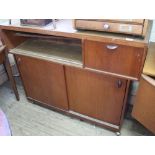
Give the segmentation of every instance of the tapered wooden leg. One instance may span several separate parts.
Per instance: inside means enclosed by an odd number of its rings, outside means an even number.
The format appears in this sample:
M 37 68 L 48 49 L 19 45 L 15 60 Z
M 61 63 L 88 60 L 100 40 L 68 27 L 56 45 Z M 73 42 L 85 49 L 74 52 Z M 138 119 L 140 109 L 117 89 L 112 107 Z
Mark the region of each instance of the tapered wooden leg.
M 4 65 L 8 75 L 11 85 L 17 100 L 19 101 L 19 96 L 16 84 L 15 79 L 14 79 L 12 71 L 8 57 L 8 56 L 7 54 L 4 62 Z

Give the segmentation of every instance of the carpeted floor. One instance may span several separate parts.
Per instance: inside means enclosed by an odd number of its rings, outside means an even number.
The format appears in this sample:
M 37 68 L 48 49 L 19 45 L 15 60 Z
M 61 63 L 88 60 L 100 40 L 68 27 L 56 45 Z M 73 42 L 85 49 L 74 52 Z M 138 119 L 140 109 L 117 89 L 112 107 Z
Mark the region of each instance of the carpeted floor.
M 0 106 L 6 114 L 12 131 L 12 135 L 17 136 L 49 136 L 47 135 L 54 136 L 113 136 L 116 134 L 115 133 L 105 129 L 84 122 L 77 119 L 66 116 L 53 111 L 34 104 L 33 104 L 26 99 L 24 91 L 19 79 L 18 80 L 18 88 L 20 95 L 20 102 L 16 101 L 16 100 L 12 91 L 10 88 L 9 82 L 7 82 L 1 86 L 0 87 Z M 129 119 L 125 119 L 121 130 L 121 135 L 127 136 L 150 135 L 150 133 L 146 130 L 140 124 L 135 121 Z

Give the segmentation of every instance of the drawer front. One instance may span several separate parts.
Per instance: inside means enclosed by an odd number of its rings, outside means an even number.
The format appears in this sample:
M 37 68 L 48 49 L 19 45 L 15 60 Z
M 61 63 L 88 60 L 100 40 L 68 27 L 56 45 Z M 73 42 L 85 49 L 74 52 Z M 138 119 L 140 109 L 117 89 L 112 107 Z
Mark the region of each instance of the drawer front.
M 134 24 L 120 23 L 115 23 L 103 21 L 97 21 L 81 20 L 76 20 L 76 23 L 75 24 L 76 28 L 82 29 L 95 30 L 109 32 L 123 33 L 137 35 L 142 35 L 143 27 L 143 25 Z
M 143 59 L 144 55 L 145 52 L 143 48 L 132 47 L 130 46 L 121 45 L 106 43 L 91 41 L 86 40 L 84 43 L 84 48 L 85 46 L 84 53 L 85 67 L 103 71 L 113 73 L 122 75 L 134 79 L 138 79 L 142 70 L 143 65 L 144 61 Z

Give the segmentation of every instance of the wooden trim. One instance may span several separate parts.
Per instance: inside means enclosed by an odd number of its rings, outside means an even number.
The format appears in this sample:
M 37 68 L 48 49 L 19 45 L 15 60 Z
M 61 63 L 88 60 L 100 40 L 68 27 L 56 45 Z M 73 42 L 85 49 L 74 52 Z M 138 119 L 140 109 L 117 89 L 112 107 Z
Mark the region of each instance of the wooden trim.
M 147 33 L 148 25 L 148 23 L 149 25 L 148 20 L 145 19 L 143 29 L 142 36 L 145 37 Z
M 118 77 L 123 79 L 127 79 L 130 80 L 128 79 L 132 80 L 136 80 L 137 82 L 138 78 L 134 78 L 132 77 L 119 74 L 109 72 L 103 71 L 98 70 L 86 67 L 84 67 L 84 69 L 96 72 L 97 73 L 99 73 L 109 75 L 116 77 Z
M 68 109 L 70 109 L 70 106 L 68 92 L 67 82 L 66 75 L 66 68 L 63 64 L 64 76 L 65 82 L 66 94 L 67 97 Z
M 140 63 L 144 65 L 141 65 L 141 67 L 139 71 L 138 78 L 139 76 L 138 80 L 140 80 L 141 74 L 143 71 L 144 66 L 145 64 L 146 56 L 148 52 L 148 47 L 145 47 L 144 49 L 142 63 Z
M 120 123 L 119 130 L 120 130 L 122 125 L 124 116 L 127 103 L 128 95 L 130 83 L 130 79 L 129 81 L 128 79 L 125 92 L 124 101 L 124 103 L 122 109 L 121 118 L 120 119 Z
M 144 21 L 144 19 L 83 19 L 81 20 L 95 21 L 109 22 L 116 23 L 121 23 L 124 24 L 122 23 L 130 24 L 143 25 Z
M 67 66 L 71 66 L 79 68 L 83 68 L 82 65 L 83 64 L 74 63 L 67 62 L 69 63 L 66 62 L 68 61 L 59 61 L 56 59 L 51 59 L 53 58 L 49 59 L 48 57 L 48 59 L 40 57 L 32 56 L 31 54 L 31 56 L 26 54 L 20 53 L 15 53 L 10 51 L 9 53 L 16 55 L 20 55 L 34 58 L 47 61 L 50 62 L 56 63 L 57 64 L 61 64 Z
M 25 85 L 23 81 L 22 75 L 19 67 L 18 60 L 17 61 L 18 57 L 17 59 L 18 55 L 16 56 L 17 55 L 14 56 L 13 54 L 13 56 L 15 60 L 16 65 L 19 73 L 19 76 L 21 79 L 22 84 L 24 88 L 25 95 L 28 96 L 27 93 Z
M 145 38 L 144 38 L 145 42 L 147 42 L 147 46 L 149 44 L 150 36 L 151 35 L 151 30 L 152 30 L 153 22 L 152 20 L 148 20 L 148 26 L 144 24 L 146 26 L 143 28 L 144 29 L 144 32 L 143 33 L 145 33 Z M 144 36 L 143 36 L 144 37 Z
M 82 39 L 82 59 L 83 69 L 85 65 L 85 41 L 86 40 Z
M 119 126 L 106 122 L 98 120 L 99 119 L 95 119 L 85 115 L 81 114 L 78 113 L 70 110 L 69 113 L 75 115 L 79 116 L 81 118 L 89 120 L 93 122 L 96 122 L 103 125 L 113 128 L 117 130 L 119 129 Z
M 153 86 L 155 87 L 155 77 L 154 79 L 146 75 L 142 74 L 142 78 L 143 78 L 149 83 Z
M 50 105 L 47 104 L 37 100 L 30 97 L 27 97 L 27 99 L 35 104 L 40 106 L 43 107 L 50 109 L 54 111 L 59 112 L 62 114 L 69 115 L 68 111 L 64 110 L 54 106 Z

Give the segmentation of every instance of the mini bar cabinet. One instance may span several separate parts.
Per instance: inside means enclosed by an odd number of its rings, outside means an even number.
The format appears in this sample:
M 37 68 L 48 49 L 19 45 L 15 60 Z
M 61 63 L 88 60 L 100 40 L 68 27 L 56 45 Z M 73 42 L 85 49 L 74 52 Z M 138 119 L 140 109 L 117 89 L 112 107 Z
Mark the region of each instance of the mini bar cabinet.
M 147 26 L 144 33 L 138 31 L 137 33 L 144 34 L 141 36 L 134 35 L 138 26 L 142 28 L 143 20 L 133 20 L 135 25 L 134 34 L 109 33 L 109 32 L 87 30 L 75 29 L 76 25 L 80 27 L 80 24 L 78 20 L 56 20 L 56 28 L 53 29 L 52 23 L 43 27 L 27 26 L 22 26 L 18 20 L 11 25 L 7 23 L 0 26 L 0 34 L 7 49 L 6 54 L 11 53 L 14 55 L 20 74 L 27 98 L 33 102 L 69 116 L 77 118 L 106 128 L 116 132 L 119 134 L 123 120 L 125 110 L 128 96 L 129 85 L 132 80 L 138 80 L 140 79 L 147 52 L 152 21 L 147 20 Z M 100 24 L 103 20 L 95 21 L 93 19 L 93 24 L 97 22 Z M 131 24 L 126 21 L 125 20 L 126 24 Z M 114 23 L 118 24 L 119 20 Z M 82 24 L 86 24 L 83 20 Z M 112 22 L 110 19 L 108 22 Z

